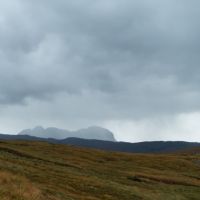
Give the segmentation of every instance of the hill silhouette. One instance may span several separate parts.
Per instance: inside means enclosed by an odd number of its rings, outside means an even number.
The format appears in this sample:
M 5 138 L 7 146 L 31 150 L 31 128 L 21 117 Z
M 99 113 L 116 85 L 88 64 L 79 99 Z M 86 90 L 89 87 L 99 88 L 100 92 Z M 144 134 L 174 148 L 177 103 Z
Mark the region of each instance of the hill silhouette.
M 190 148 L 196 147 L 200 147 L 200 143 L 185 142 L 179 141 L 163 141 L 141 142 L 137 143 L 119 142 L 106 141 L 98 140 L 92 140 L 77 138 L 68 138 L 61 140 L 56 139 L 52 138 L 44 138 L 26 135 L 10 135 L 0 134 L 0 140 L 15 140 L 36 141 L 42 141 L 54 144 L 65 144 L 83 147 L 98 149 L 110 151 L 128 152 L 133 153 L 160 153 L 173 152 Z

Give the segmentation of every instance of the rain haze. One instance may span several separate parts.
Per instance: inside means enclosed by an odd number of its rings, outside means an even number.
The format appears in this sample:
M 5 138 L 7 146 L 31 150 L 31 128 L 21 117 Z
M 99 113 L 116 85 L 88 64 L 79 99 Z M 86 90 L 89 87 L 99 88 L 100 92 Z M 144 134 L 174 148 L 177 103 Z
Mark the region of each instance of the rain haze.
M 117 140 L 133 142 L 155 140 L 171 140 L 200 141 L 200 26 L 200 1 L 196 0 L 189 1 L 183 0 L 100 0 L 78 0 L 74 1 L 64 0 L 18 0 L 12 1 L 0 0 L 0 133 L 16 133 L 25 128 L 31 128 L 37 125 L 49 126 L 73 130 L 94 125 L 105 127 L 113 132 Z

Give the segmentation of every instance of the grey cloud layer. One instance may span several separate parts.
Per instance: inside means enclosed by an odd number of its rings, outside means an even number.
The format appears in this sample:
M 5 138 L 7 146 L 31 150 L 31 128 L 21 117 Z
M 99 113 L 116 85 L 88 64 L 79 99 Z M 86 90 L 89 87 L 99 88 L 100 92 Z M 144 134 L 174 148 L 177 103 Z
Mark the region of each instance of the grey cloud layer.
M 13 3 L 3 0 L 0 5 L 0 103 L 9 105 L 31 103 L 31 98 L 47 101 L 53 101 L 60 94 L 65 93 L 67 101 L 60 106 L 80 116 L 84 113 L 86 118 L 92 118 L 94 113 L 87 112 L 92 104 L 101 119 L 106 116 L 110 118 L 126 118 L 141 117 L 154 114 L 168 114 L 182 112 L 194 111 L 200 109 L 199 100 L 200 94 L 199 87 L 200 79 L 199 75 L 200 70 L 199 65 L 200 42 L 199 1 L 174 0 L 162 1 L 156 0 L 124 1 L 104 0 L 100 1 L 94 0 L 83 0 L 71 1 L 65 0 L 33 1 L 17 0 Z

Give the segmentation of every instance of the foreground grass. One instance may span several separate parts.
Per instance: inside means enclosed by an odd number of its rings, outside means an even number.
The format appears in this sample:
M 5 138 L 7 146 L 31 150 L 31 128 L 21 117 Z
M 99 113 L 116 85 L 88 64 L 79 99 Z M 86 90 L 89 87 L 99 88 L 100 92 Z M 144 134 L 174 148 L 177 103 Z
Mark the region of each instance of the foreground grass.
M 0 172 L 0 199 L 3 200 L 7 200 L 11 199 L 16 200 L 24 200 L 28 199 L 31 200 L 44 199 L 44 198 L 41 193 L 41 191 L 34 186 L 25 178 L 20 176 L 16 176 L 12 174 L 5 172 Z
M 187 153 L 180 153 L 172 155 L 129 154 L 121 153 L 115 153 L 74 147 L 70 146 L 49 144 L 40 142 L 0 142 L 0 199 L 5 200 L 86 200 L 174 200 L 200 200 L 200 154 L 191 152 Z

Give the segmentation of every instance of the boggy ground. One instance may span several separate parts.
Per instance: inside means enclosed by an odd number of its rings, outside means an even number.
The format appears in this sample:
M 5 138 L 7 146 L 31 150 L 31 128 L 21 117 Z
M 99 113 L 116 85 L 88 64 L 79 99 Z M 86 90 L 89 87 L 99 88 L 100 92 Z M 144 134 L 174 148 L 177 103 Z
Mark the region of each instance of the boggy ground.
M 8 142 L 2 141 L 0 144 L 0 199 L 3 200 L 94 200 L 200 200 L 200 155 L 198 150 L 185 152 L 180 152 L 176 154 L 135 154 L 108 152 L 91 149 L 81 148 L 71 146 L 50 144 L 42 142 L 34 142 L 18 141 Z

